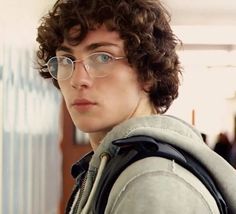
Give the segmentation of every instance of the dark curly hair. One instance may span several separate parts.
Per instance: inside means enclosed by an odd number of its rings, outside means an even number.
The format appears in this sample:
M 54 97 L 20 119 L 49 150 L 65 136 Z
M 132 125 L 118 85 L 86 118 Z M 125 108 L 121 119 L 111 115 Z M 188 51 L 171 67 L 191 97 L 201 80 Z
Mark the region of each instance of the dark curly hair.
M 40 74 L 45 78 L 52 78 L 44 64 L 56 54 L 56 50 L 65 39 L 72 45 L 78 45 L 86 36 L 89 30 L 96 29 L 102 25 L 106 26 L 108 30 L 117 31 L 124 42 L 125 53 L 131 66 L 137 67 L 139 81 L 150 83 L 150 87 L 147 92 L 149 93 L 150 99 L 158 112 L 163 113 L 167 111 L 173 101 L 178 95 L 178 90 L 180 82 L 179 77 L 181 73 L 181 68 L 178 57 L 175 50 L 178 42 L 169 25 L 170 17 L 168 13 L 158 0 L 59 0 L 48 14 L 41 19 L 41 24 L 38 28 L 37 42 L 39 42 L 39 47 L 37 54 Z M 75 24 L 79 26 L 80 30 L 76 36 L 71 37 L 69 31 Z M 59 88 L 57 81 L 52 79 L 55 86 Z

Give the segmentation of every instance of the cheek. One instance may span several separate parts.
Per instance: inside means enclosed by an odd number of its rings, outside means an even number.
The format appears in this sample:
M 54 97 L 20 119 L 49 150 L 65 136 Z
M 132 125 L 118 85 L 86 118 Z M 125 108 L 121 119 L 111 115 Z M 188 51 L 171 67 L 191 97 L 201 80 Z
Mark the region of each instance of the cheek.
M 58 81 L 58 85 L 60 89 L 61 93 L 63 93 L 63 87 L 64 89 L 63 82 Z
M 59 88 L 60 86 L 60 91 L 66 103 L 67 106 L 68 103 L 69 92 L 68 89 L 67 84 L 66 84 L 63 82 L 59 83 L 58 81 Z
M 65 81 L 60 81 L 62 82 L 58 81 L 58 84 L 60 88 L 60 90 L 63 96 L 66 96 L 68 89 L 67 90 L 68 86 L 67 87 L 68 83 Z
M 137 79 L 137 76 L 135 70 L 129 69 L 128 69 L 124 72 L 120 72 L 119 76 L 116 81 L 117 85 L 117 94 L 118 92 L 121 96 L 122 97 L 129 97 L 131 100 L 133 96 L 135 96 L 141 92 L 141 87 Z M 113 89 L 116 90 L 116 88 Z
M 136 105 L 142 92 L 140 85 L 137 80 L 136 76 L 132 73 L 131 74 L 133 75 L 127 75 L 127 73 L 123 75 L 120 74 L 115 77 L 117 78 L 109 78 L 107 81 L 107 85 L 103 87 L 104 95 L 104 101 L 109 107 L 113 106 L 114 110 L 120 111 L 124 111 L 127 110 L 127 111 L 135 105 Z M 122 108 L 124 109 L 119 109 Z

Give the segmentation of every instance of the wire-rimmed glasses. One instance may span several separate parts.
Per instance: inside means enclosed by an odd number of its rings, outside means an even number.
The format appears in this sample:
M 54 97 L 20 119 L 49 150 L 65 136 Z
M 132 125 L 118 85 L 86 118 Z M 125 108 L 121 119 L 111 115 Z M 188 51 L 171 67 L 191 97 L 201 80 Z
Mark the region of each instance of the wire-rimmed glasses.
M 112 54 L 105 52 L 95 52 L 85 57 L 80 59 L 74 60 L 66 56 L 55 56 L 49 59 L 47 63 L 46 64 L 47 67 L 49 72 L 54 79 L 59 80 L 65 80 L 70 78 L 75 68 L 75 63 L 78 62 L 82 63 L 82 64 L 84 68 L 91 77 L 104 77 L 108 75 L 114 67 L 113 68 L 113 63 L 117 60 L 125 59 L 127 57 L 123 56 L 113 56 Z

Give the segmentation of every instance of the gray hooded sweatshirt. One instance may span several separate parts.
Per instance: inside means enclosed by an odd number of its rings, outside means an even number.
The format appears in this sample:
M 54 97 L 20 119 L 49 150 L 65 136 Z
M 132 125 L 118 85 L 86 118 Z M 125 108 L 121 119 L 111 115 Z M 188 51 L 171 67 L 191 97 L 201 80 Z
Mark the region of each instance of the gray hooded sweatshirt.
M 190 172 L 173 161 L 158 157 L 150 157 L 137 161 L 124 170 L 115 182 L 110 192 L 105 212 L 107 214 L 133 214 L 131 213 L 139 214 L 143 213 L 154 214 L 178 214 L 180 213 L 193 214 L 197 213 L 212 214 L 220 213 L 212 196 L 203 184 Z M 116 154 L 117 147 L 111 143 L 112 141 L 128 137 L 139 135 L 145 135 L 170 144 L 179 148 L 189 153 L 203 164 L 212 175 L 228 206 L 230 214 L 236 214 L 236 171 L 227 162 L 208 147 L 203 141 L 200 134 L 194 127 L 179 119 L 171 116 L 163 115 L 156 115 L 145 117 L 133 118 L 122 123 L 113 128 L 105 137 L 93 155 L 89 163 L 89 167 L 83 193 L 78 192 L 70 213 L 91 213 L 91 208 L 96 190 L 97 185 L 107 162 L 111 158 Z M 73 212 L 73 206 L 77 206 L 77 211 Z M 79 202 L 75 202 L 79 198 Z

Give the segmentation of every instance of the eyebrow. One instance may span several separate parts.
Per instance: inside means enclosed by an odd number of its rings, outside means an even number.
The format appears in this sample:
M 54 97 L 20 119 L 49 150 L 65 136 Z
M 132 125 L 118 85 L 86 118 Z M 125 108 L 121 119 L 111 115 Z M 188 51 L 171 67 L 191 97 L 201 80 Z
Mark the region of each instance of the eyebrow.
M 121 47 L 117 44 L 106 42 L 100 42 L 98 43 L 93 43 L 87 46 L 86 49 L 88 51 L 94 50 L 101 47 L 111 46 L 114 47 L 119 48 Z
M 96 50 L 97 48 L 110 46 L 113 47 L 119 48 L 121 47 L 117 44 L 106 42 L 99 42 L 97 43 L 92 43 L 85 47 L 85 50 L 88 51 Z M 59 46 L 56 50 L 57 51 L 63 51 L 71 53 L 73 53 L 73 49 L 71 49 L 71 48 L 64 45 Z
M 58 51 L 62 51 L 72 53 L 73 52 L 71 48 L 70 48 L 66 46 L 62 45 L 60 46 L 55 50 Z

